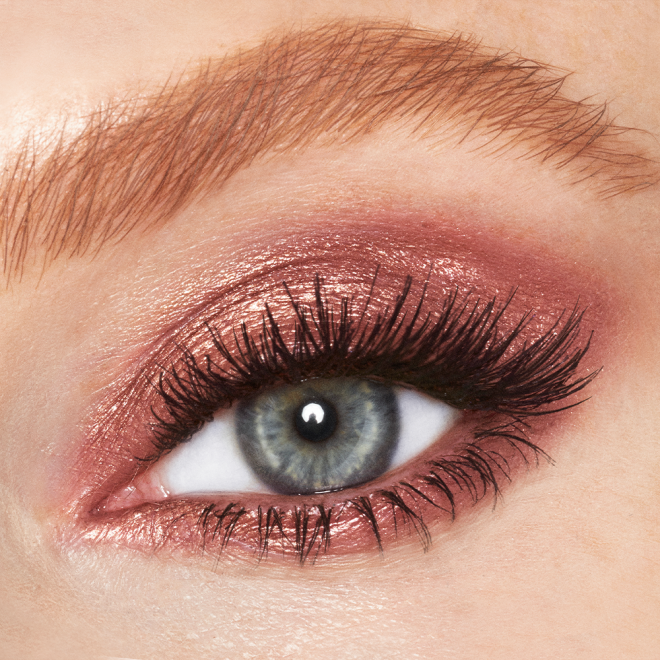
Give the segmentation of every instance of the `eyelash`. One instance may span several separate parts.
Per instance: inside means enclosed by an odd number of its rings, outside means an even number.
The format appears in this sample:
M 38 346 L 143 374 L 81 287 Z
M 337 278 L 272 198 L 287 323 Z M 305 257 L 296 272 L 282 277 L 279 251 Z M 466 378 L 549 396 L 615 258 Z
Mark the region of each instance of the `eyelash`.
M 548 330 L 531 341 L 526 337 L 535 314 L 528 312 L 506 333 L 500 329 L 516 292 L 499 305 L 496 298 L 486 302 L 468 295 L 461 299 L 457 290 L 446 297 L 438 311 L 426 311 L 428 277 L 414 306 L 409 305 L 414 280 L 408 275 L 393 305 L 371 315 L 378 274 L 377 269 L 366 302 L 358 310 L 352 298 L 342 297 L 338 314 L 325 297 L 323 279 L 317 274 L 313 285 L 314 305 L 302 305 L 283 282 L 293 314 L 293 329 L 288 335 L 267 304 L 258 333 L 250 330 L 244 322 L 234 334 L 232 347 L 222 340 L 218 328 L 205 324 L 211 349 L 199 357 L 196 352 L 181 345 L 181 358 L 174 366 L 163 369 L 153 386 L 159 404 L 152 407 L 153 453 L 137 460 L 151 464 L 196 433 L 220 409 L 265 388 L 317 378 L 350 377 L 371 379 L 417 390 L 460 409 L 486 417 L 472 429 L 472 439 L 451 456 L 425 462 L 425 473 L 329 507 L 321 503 L 247 508 L 236 502 L 201 504 L 188 501 L 182 513 L 171 500 L 158 504 L 157 510 L 172 513 L 172 527 L 184 516 L 194 516 L 203 547 L 217 546 L 222 552 L 241 528 L 241 519 L 253 523 L 255 552 L 260 559 L 266 556 L 275 539 L 304 563 L 327 551 L 343 516 L 357 514 L 366 523 L 380 552 L 383 548 L 383 523 L 387 516 L 396 538 L 401 524 L 415 531 L 425 551 L 431 545 L 431 535 L 423 509 L 443 510 L 454 521 L 461 493 L 475 505 L 489 493 L 499 496 L 501 480 L 510 481 L 512 459 L 516 456 L 527 464 L 551 457 L 528 438 L 529 418 L 556 412 L 578 405 L 577 401 L 555 409 L 550 406 L 583 390 L 596 376 L 598 371 L 579 378 L 576 374 L 592 339 L 578 346 L 583 312 L 577 306 L 568 314 L 565 310 Z

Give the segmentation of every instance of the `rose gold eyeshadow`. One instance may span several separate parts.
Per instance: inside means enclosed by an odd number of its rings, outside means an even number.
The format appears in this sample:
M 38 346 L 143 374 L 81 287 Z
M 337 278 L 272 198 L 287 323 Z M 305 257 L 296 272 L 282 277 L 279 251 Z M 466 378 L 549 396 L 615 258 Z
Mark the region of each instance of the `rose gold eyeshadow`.
M 603 328 L 614 324 L 609 295 L 595 276 L 550 256 L 538 256 L 539 247 L 476 231 L 471 235 L 452 224 L 416 217 L 398 223 L 387 217 L 373 216 L 361 219 L 326 221 L 307 231 L 267 232 L 236 254 L 233 260 L 219 265 L 213 290 L 196 292 L 193 308 L 182 309 L 180 321 L 165 328 L 153 327 L 153 338 L 132 371 L 118 379 L 120 385 L 99 405 L 81 443 L 59 533 L 63 543 L 107 542 L 145 550 L 161 547 L 194 554 L 204 550 L 238 556 L 264 554 L 264 543 L 270 555 L 304 558 L 376 550 L 401 538 L 417 538 L 427 546 L 429 530 L 448 525 L 454 517 L 461 517 L 476 501 L 489 500 L 493 494 L 466 488 L 433 502 L 425 498 L 424 466 L 462 450 L 474 429 L 494 416 L 488 413 L 470 413 L 459 427 L 411 463 L 365 486 L 311 496 L 233 494 L 177 498 L 143 504 L 131 510 L 103 514 L 102 502 L 149 466 L 139 459 L 153 456 L 153 412 L 165 414 L 154 385 L 165 368 L 181 360 L 183 348 L 202 357 L 212 351 L 209 326 L 229 345 L 243 323 L 253 333 L 259 332 L 267 305 L 286 338 L 293 340 L 295 321 L 291 300 L 311 306 L 314 302 L 314 280 L 319 276 L 328 305 L 339 310 L 343 298 L 349 297 L 356 313 L 368 304 L 373 313 L 392 307 L 407 277 L 413 278 L 413 292 L 403 311 L 411 315 L 426 284 L 423 311 L 430 311 L 453 294 L 473 301 L 504 300 L 516 293 L 497 327 L 504 333 L 513 329 L 524 315 L 530 316 L 525 332 L 512 344 L 512 350 L 547 333 L 565 310 L 585 309 L 580 335 L 586 343 L 592 331 L 597 331 L 580 371 L 583 376 L 600 368 L 605 347 Z M 508 465 L 508 479 L 549 451 L 565 416 L 559 413 L 531 421 L 530 435 L 541 452 L 500 449 Z M 406 482 L 419 494 L 420 519 L 394 515 L 390 484 Z M 380 521 L 377 535 L 370 519 Z

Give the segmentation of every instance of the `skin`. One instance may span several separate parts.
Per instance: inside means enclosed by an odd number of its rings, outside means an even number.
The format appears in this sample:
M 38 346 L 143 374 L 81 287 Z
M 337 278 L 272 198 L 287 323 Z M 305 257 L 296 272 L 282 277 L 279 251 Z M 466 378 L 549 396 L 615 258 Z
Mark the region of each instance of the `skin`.
M 659 411 L 660 303 L 658 255 L 660 187 L 603 201 L 583 187 L 565 187 L 556 173 L 519 161 L 495 161 L 463 149 L 428 148 L 397 133 L 381 132 L 353 147 L 312 148 L 303 153 L 259 163 L 236 175 L 220 194 L 192 206 L 152 236 L 138 235 L 97 257 L 58 261 L 46 272 L 33 268 L 0 295 L 0 499 L 0 655 L 4 658 L 285 658 L 312 654 L 318 658 L 617 658 L 651 658 L 658 651 L 660 602 L 660 540 L 655 501 L 660 489 Z M 438 539 L 426 556 L 413 544 L 401 544 L 383 558 L 366 554 L 314 569 L 161 556 L 111 546 L 81 547 L 52 540 L 72 455 L 103 388 L 132 364 L 141 341 L 151 336 L 167 312 L 182 305 L 267 224 L 290 217 L 291 228 L 304 226 L 339 202 L 352 209 L 401 201 L 424 212 L 451 201 L 460 204 L 466 199 L 493 211 L 465 226 L 524 244 L 557 261 L 565 279 L 575 278 L 604 308 L 599 360 L 604 367 L 587 404 L 567 416 L 552 437 L 554 465 L 531 471 L 508 489 L 502 507 L 479 509 Z M 65 111 L 73 121 L 108 97 L 129 95 L 182 69 L 190 62 L 257 43 L 273 29 L 342 17 L 365 17 L 401 21 L 443 31 L 474 33 L 483 43 L 573 71 L 564 92 L 572 98 L 611 99 L 611 113 L 619 123 L 660 135 L 660 11 L 654 2 L 435 2 L 232 2 L 52 3 L 35 1 L 0 6 L 0 140 L 7 151 L 32 127 L 55 126 Z M 392 163 L 391 153 L 411 176 L 402 177 Z

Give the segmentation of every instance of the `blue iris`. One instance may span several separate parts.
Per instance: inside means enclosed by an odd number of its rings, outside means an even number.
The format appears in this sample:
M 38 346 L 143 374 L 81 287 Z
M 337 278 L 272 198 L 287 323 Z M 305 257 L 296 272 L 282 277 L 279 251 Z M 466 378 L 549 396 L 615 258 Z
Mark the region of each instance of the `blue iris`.
M 275 491 L 285 494 L 308 494 L 345 488 L 375 479 L 389 468 L 399 435 L 399 416 L 396 395 L 393 388 L 377 382 L 347 378 L 309 380 L 298 385 L 281 386 L 239 403 L 236 414 L 236 428 L 240 446 L 247 461 L 258 476 Z

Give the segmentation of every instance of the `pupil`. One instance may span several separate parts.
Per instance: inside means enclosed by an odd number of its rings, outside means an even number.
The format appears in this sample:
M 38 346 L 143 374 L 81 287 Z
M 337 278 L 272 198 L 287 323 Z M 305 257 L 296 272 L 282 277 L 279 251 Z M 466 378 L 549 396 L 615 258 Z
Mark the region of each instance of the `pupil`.
M 320 400 L 308 400 L 299 406 L 294 415 L 294 424 L 299 436 L 308 441 L 313 442 L 322 442 L 330 438 L 335 431 L 338 423 L 337 412 L 334 406 L 327 401 L 319 399 Z

